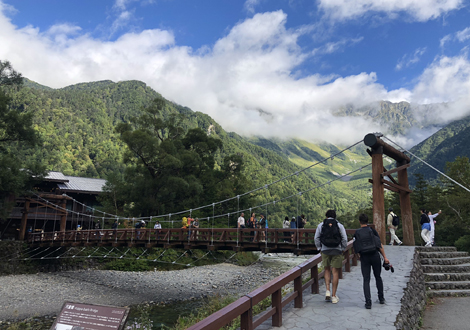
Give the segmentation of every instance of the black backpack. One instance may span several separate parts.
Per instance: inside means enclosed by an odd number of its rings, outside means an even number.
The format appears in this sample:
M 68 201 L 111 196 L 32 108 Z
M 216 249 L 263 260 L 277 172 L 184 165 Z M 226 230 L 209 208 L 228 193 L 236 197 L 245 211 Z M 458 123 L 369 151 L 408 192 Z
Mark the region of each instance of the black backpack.
M 392 225 L 395 226 L 395 227 L 399 225 L 399 221 L 400 221 L 398 216 L 396 215 L 391 216 L 393 217 L 392 220 Z
M 368 254 L 372 254 L 381 248 L 380 238 L 376 236 L 370 227 L 368 228 L 362 228 L 356 231 L 355 235 L 354 248 L 355 253 Z
M 262 218 L 259 223 L 261 227 L 261 228 L 265 228 L 266 224 L 266 218 Z
M 341 232 L 340 231 L 337 220 L 332 218 L 328 218 L 323 221 L 320 237 L 320 242 L 325 246 L 333 248 L 338 246 L 341 244 L 342 240 Z

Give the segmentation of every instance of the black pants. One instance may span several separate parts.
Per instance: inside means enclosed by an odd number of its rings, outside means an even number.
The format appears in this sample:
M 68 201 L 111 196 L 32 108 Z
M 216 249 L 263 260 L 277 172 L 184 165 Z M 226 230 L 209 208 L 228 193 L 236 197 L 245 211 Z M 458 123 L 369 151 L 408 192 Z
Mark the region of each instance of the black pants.
M 370 302 L 371 300 L 370 286 L 371 268 L 372 266 L 373 273 L 376 281 L 376 285 L 379 299 L 384 299 L 383 286 L 383 282 L 381 276 L 380 277 L 381 271 L 381 260 L 380 256 L 378 252 L 371 255 L 361 254 L 360 258 L 361 264 L 361 270 L 363 278 L 363 289 L 366 302 Z

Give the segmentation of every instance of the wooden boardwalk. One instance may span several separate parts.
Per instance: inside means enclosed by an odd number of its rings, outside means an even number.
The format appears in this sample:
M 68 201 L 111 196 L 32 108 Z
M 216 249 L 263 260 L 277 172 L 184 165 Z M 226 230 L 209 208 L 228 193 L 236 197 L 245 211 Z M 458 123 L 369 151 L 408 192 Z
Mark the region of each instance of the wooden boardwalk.
M 108 246 L 117 247 L 121 246 L 150 248 L 154 247 L 192 249 L 215 250 L 250 251 L 260 251 L 266 253 L 293 253 L 297 255 L 304 254 L 316 254 L 317 250 L 314 243 L 314 237 L 316 229 L 263 229 L 209 228 L 190 229 L 174 228 L 166 228 L 158 230 L 147 228 L 143 229 L 119 229 L 68 231 L 60 231 L 28 234 L 27 243 L 34 247 L 39 246 L 43 247 L 76 246 Z M 352 235 L 355 230 L 347 230 L 348 235 Z

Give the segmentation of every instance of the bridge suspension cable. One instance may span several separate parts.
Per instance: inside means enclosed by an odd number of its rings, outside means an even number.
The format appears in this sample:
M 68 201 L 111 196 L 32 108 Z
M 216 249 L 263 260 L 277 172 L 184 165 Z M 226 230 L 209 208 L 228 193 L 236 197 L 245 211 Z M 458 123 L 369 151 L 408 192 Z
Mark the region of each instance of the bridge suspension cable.
M 461 184 L 444 173 L 440 171 L 410 151 L 402 147 L 395 142 L 388 138 L 384 136 L 384 138 L 391 142 L 404 151 L 408 152 L 410 154 L 414 157 L 416 158 L 423 163 L 452 182 L 456 184 L 468 192 L 470 192 L 470 189 Z
M 199 210 L 227 202 L 236 199 L 239 201 L 240 197 L 250 194 L 285 180 L 295 175 L 298 175 L 303 172 L 313 167 L 326 162 L 327 161 L 348 150 L 363 142 L 363 140 L 361 140 L 315 163 L 303 168 L 302 169 L 291 173 L 279 179 L 269 183 L 233 197 L 227 199 L 202 206 L 169 214 L 159 215 L 155 215 L 143 217 L 137 217 L 133 219 L 140 220 L 156 218 L 162 218 L 173 215 L 185 214 L 194 211 Z M 111 214 L 94 208 L 91 208 L 93 212 L 93 216 L 89 215 L 91 220 L 91 217 L 95 218 L 94 212 L 97 211 L 104 215 L 110 215 L 107 219 L 124 218 L 115 214 Z M 63 210 L 77 214 L 81 214 L 80 212 L 70 211 L 56 204 L 57 209 Z M 89 207 L 84 204 L 65 194 L 64 195 L 72 199 L 74 202 L 86 207 Z M 33 192 L 36 196 L 42 199 L 48 203 L 51 203 L 43 198 Z M 105 219 L 104 217 L 98 217 L 100 218 Z
M 319 184 L 308 189 L 303 190 L 282 198 L 268 202 L 267 201 L 263 204 L 252 206 L 248 208 L 239 210 L 239 195 L 236 197 L 238 201 L 237 211 L 238 215 L 242 212 L 250 211 L 250 215 L 253 209 L 265 208 L 267 213 L 269 205 L 274 205 L 277 203 L 296 197 L 300 198 L 304 194 L 313 190 L 319 188 L 329 185 L 333 182 L 340 180 L 366 168 L 372 164 L 370 163 L 344 174 L 324 183 Z M 51 203 L 37 194 L 33 193 L 39 198 L 46 202 L 46 209 L 49 205 L 57 211 L 58 208 L 66 212 L 74 213 L 80 216 L 87 216 L 91 222 L 93 218 L 99 218 L 104 222 L 105 217 L 99 217 L 67 209 Z M 173 224 L 172 215 L 184 213 L 179 211 L 178 213 L 170 213 L 166 215 L 143 217 L 137 218 L 133 217 L 132 219 L 133 225 L 136 220 L 146 219 L 150 220 L 168 216 L 168 221 L 163 220 L 160 222 L 165 222 L 172 223 L 173 228 Z M 213 223 L 214 219 L 222 217 L 229 216 L 230 212 L 215 215 L 215 205 L 218 203 L 212 203 L 213 211 L 212 217 L 208 217 L 200 218 L 201 221 L 207 220 L 209 226 L 213 228 Z M 115 215 L 111 218 L 105 218 L 108 219 L 117 219 L 121 218 L 129 220 L 131 218 L 125 218 Z M 184 211 L 191 214 L 194 209 L 190 209 L 189 211 Z M 299 201 L 297 201 L 297 211 L 299 211 Z M 267 191 L 269 185 L 265 185 L 264 188 Z M 82 204 L 74 199 L 72 201 Z M 326 158 L 331 160 L 332 157 Z M 343 151 L 348 149 L 346 147 Z

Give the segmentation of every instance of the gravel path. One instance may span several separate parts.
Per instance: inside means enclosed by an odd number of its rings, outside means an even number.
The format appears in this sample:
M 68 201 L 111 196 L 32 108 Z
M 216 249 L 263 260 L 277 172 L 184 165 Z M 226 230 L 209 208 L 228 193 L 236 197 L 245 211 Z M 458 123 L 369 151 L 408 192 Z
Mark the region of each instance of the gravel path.
M 32 275 L 22 275 L 0 276 L 0 320 L 17 320 L 48 315 L 57 315 L 65 301 L 120 306 L 126 306 L 144 303 L 167 303 L 190 299 L 195 299 L 218 293 L 223 294 L 245 294 L 264 283 L 280 274 L 280 269 L 264 268 L 260 262 L 249 267 L 242 267 L 230 264 L 221 264 L 197 267 L 175 271 L 129 272 L 98 270 L 93 270 L 47 273 L 40 273 Z

